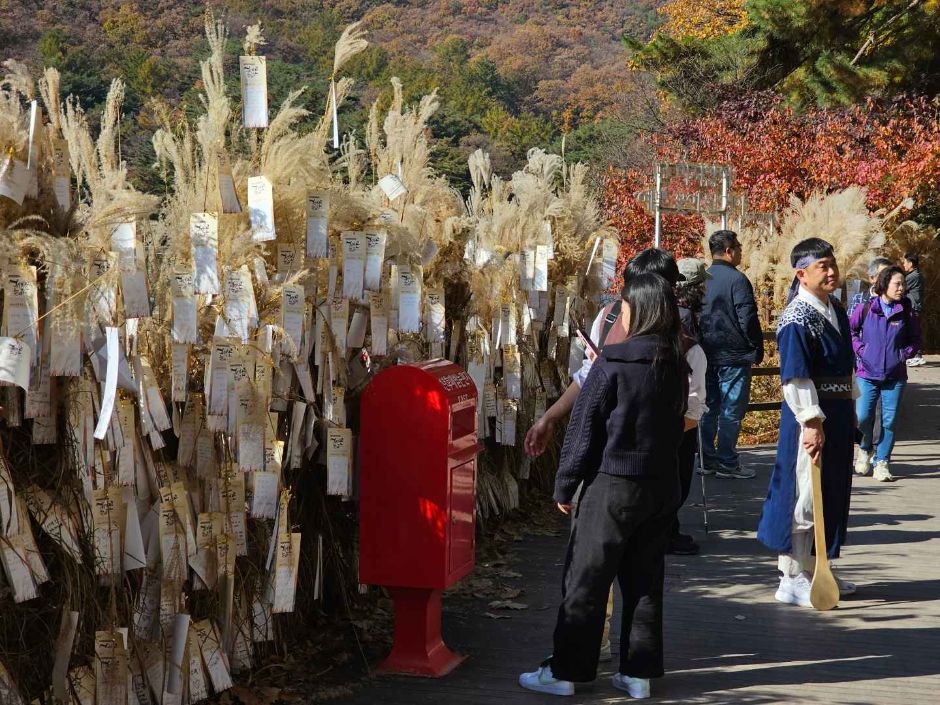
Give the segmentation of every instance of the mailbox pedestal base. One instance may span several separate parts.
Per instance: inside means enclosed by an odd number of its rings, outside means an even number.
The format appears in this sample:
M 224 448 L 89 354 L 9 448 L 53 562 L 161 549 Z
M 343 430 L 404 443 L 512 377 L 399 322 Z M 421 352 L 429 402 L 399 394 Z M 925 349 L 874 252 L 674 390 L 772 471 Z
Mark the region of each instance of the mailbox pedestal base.
M 466 658 L 453 652 L 443 643 L 441 632 L 441 607 L 442 589 L 388 587 L 395 609 L 393 645 L 391 653 L 378 667 L 379 672 L 430 677 L 440 677 L 449 673 Z

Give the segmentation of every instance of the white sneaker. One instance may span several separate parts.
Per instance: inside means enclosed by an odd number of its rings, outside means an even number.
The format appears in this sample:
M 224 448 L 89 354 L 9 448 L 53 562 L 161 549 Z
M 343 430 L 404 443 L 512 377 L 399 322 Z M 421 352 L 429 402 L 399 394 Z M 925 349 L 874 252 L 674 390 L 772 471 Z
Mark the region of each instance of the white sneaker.
M 787 576 L 782 576 L 780 580 L 780 584 L 775 594 L 775 599 L 783 603 L 806 607 L 812 607 L 810 599 L 811 582 L 805 573 L 801 573 L 794 578 Z
M 859 448 L 856 455 L 854 467 L 854 471 L 858 474 L 863 476 L 868 475 L 871 471 L 871 456 L 869 451 Z
M 926 359 L 921 355 L 919 355 L 913 358 L 912 358 L 911 362 L 912 366 L 920 366 L 926 364 Z
M 601 647 L 599 657 L 599 662 L 604 662 L 604 663 L 612 661 L 611 643 L 608 639 Z
M 836 575 L 834 577 L 839 589 L 839 593 L 841 597 L 852 595 L 857 592 L 857 585 L 851 582 L 843 579 Z
M 896 478 L 889 472 L 888 461 L 884 460 L 875 461 L 874 468 L 874 479 L 881 482 L 893 482 Z
M 552 674 L 550 665 L 547 664 L 539 667 L 537 671 L 520 674 L 518 681 L 520 686 L 529 690 L 549 694 L 561 696 L 569 696 L 574 694 L 574 682 L 556 679 Z
M 630 696 L 636 699 L 645 699 L 650 697 L 650 680 L 642 678 L 635 678 L 616 673 L 612 679 L 612 684 L 616 689 L 627 692 Z

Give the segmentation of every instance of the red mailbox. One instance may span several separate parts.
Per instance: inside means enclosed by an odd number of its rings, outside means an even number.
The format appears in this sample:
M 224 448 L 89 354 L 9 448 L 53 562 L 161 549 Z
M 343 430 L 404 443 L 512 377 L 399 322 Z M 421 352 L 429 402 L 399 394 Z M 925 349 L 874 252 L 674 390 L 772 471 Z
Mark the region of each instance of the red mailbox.
M 391 367 L 378 374 L 362 394 L 360 412 L 360 582 L 387 587 L 395 605 L 394 643 L 391 653 L 380 667 L 382 671 L 432 676 L 446 675 L 464 659 L 443 644 L 440 628 L 442 591 L 472 571 L 475 558 L 475 492 L 476 458 L 481 448 L 477 442 L 477 390 L 471 377 L 461 367 L 442 359 Z

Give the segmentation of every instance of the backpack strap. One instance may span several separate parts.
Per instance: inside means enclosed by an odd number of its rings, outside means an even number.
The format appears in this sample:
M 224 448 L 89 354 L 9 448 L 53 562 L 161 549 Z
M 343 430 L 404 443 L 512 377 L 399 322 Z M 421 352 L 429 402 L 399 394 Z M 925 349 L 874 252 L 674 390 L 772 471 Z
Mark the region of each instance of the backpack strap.
M 606 343 L 608 337 L 613 326 L 619 317 L 621 312 L 622 304 L 622 300 L 618 300 L 612 304 L 605 317 L 603 323 L 598 347 L 603 348 Z
M 865 304 L 864 304 L 860 318 L 859 331 L 859 338 L 861 339 L 864 327 L 864 324 L 867 317 L 871 308 L 873 297 L 869 297 Z

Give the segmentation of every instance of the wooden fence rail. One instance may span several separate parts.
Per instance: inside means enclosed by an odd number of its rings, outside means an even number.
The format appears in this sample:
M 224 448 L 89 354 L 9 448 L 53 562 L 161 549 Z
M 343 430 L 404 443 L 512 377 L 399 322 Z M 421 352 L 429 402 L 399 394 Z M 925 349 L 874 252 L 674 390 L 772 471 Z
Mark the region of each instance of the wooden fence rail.
M 747 405 L 746 412 L 772 411 L 779 411 L 782 400 L 775 401 L 752 402 Z M 752 380 L 756 377 L 760 377 L 779 376 L 780 372 L 779 366 L 773 366 L 771 367 L 756 367 L 752 368 Z M 762 331 L 764 341 L 775 341 L 776 337 L 775 331 Z

